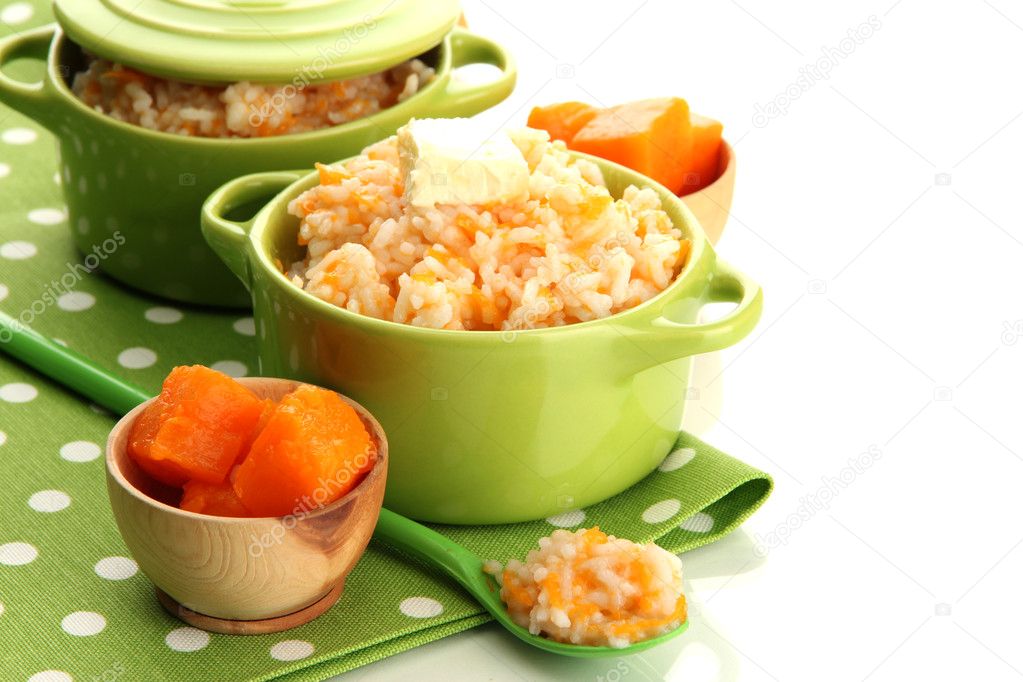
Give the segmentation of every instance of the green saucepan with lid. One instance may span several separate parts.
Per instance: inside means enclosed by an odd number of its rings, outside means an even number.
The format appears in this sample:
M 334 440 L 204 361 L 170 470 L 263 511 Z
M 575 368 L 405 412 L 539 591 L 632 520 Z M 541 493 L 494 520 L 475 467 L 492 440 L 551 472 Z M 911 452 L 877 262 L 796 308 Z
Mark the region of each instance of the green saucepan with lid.
M 226 306 L 247 306 L 249 300 L 244 288 L 201 239 L 199 209 L 209 193 L 231 178 L 259 171 L 310 166 L 317 160 L 346 157 L 391 134 L 412 117 L 470 116 L 500 102 L 513 90 L 516 74 L 512 58 L 496 43 L 455 26 L 459 13 L 457 0 L 424 3 L 411 0 L 55 0 L 54 9 L 59 23 L 13 35 L 0 42 L 0 100 L 50 129 L 59 141 L 61 183 L 66 197 L 69 224 L 76 246 L 86 254 L 112 237 L 120 245 L 101 260 L 100 268 L 115 279 L 146 292 L 185 302 Z M 179 136 L 125 123 L 90 108 L 74 95 L 69 84 L 88 65 L 87 51 L 155 75 L 200 83 L 254 82 L 292 84 L 340 79 L 382 71 L 416 55 L 437 71 L 434 79 L 413 96 L 366 118 L 310 132 L 259 138 L 212 138 Z M 457 67 L 484 62 L 499 67 L 497 78 L 482 84 L 458 78 Z
M 654 188 L 675 225 L 693 242 L 688 264 L 668 288 L 640 306 L 603 319 L 561 327 L 508 332 L 434 330 L 410 326 L 359 315 L 316 298 L 292 284 L 279 268 L 305 256 L 297 241 L 298 219 L 287 213 L 287 202 L 319 182 L 318 174 L 302 171 L 255 174 L 231 181 L 211 195 L 203 209 L 203 231 L 209 243 L 252 293 L 260 375 L 288 377 L 336 388 L 366 406 L 383 423 L 392 451 L 385 505 L 392 510 L 420 520 L 456 524 L 492 524 L 533 520 L 587 506 L 621 492 L 654 470 L 676 442 L 685 405 L 692 356 L 732 345 L 748 334 L 759 319 L 762 303 L 760 287 L 718 258 L 696 220 L 678 197 L 635 171 L 589 156 L 600 166 L 612 195 L 619 197 L 629 184 Z M 702 306 L 716 301 L 737 303 L 729 313 L 711 322 L 696 322 Z M 248 222 L 231 220 L 234 210 L 279 192 Z

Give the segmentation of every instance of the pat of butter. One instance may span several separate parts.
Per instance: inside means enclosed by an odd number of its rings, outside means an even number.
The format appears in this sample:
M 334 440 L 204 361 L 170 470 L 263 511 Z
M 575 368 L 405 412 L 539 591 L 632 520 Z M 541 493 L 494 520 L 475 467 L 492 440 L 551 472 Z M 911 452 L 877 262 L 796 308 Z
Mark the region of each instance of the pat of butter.
M 443 204 L 478 204 L 512 203 L 524 201 L 529 197 L 529 168 L 521 152 L 504 130 L 491 135 L 470 119 L 456 118 L 452 119 L 414 119 L 397 131 L 400 168 L 405 183 L 404 196 L 411 206 L 423 208 Z

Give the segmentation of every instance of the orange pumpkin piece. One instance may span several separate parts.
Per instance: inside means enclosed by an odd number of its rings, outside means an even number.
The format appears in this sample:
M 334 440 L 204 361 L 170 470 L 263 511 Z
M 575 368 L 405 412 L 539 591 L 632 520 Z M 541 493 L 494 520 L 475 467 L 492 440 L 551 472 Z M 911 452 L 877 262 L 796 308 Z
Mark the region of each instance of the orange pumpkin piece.
M 711 118 L 692 113 L 690 113 L 690 132 L 692 141 L 691 152 L 685 160 L 685 173 L 680 194 L 684 195 L 699 191 L 715 181 L 719 175 L 719 159 L 722 137 L 723 124 Z
M 226 375 L 202 366 L 184 366 L 173 369 L 164 382 L 160 396 L 137 419 L 129 435 L 129 454 L 144 471 L 157 480 L 170 485 L 181 485 L 190 479 L 213 484 L 222 484 L 231 468 L 244 453 L 244 447 L 251 442 L 266 404 L 249 390 Z
M 600 112 L 578 131 L 569 145 L 572 149 L 602 157 L 633 169 L 660 183 L 676 194 L 681 190 L 686 170 L 686 160 L 691 150 L 690 120 L 688 104 L 682 98 L 655 98 L 619 105 Z
M 189 481 L 183 485 L 183 495 L 179 505 L 181 509 L 197 513 L 217 516 L 238 517 L 245 517 L 249 515 L 248 511 L 240 501 L 229 480 L 225 481 L 219 484 L 211 484 L 198 481 Z
M 269 420 L 276 410 L 277 404 L 274 400 L 267 398 L 261 400 L 261 411 L 255 427 L 250 433 L 243 445 L 241 451 L 241 457 L 237 463 L 241 463 L 250 450 L 252 445 L 255 440 L 265 427 Z
M 257 516 L 279 516 L 302 513 L 337 500 L 355 487 L 372 467 L 376 458 L 375 445 L 357 413 L 334 392 L 313 386 L 304 385 L 282 398 L 233 478 L 234 490 L 250 513 Z
M 600 110 L 588 104 L 574 101 L 570 101 L 542 107 L 534 107 L 529 114 L 527 124 L 530 128 L 546 130 L 550 134 L 551 140 L 563 140 L 570 146 L 571 141 L 582 127 L 595 117 Z
M 167 420 L 172 409 L 177 400 L 177 395 L 183 384 L 182 382 L 172 382 L 169 375 L 159 395 L 136 419 L 129 434 L 128 454 L 145 472 L 155 479 L 168 485 L 181 486 L 188 478 L 187 472 L 175 462 L 154 459 L 150 457 L 151 447 L 163 422 Z

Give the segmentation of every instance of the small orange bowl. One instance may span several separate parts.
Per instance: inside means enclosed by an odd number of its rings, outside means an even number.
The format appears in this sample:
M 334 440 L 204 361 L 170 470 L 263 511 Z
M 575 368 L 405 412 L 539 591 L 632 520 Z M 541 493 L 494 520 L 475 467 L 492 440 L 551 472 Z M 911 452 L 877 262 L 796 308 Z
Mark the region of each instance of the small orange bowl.
M 715 181 L 706 187 L 694 193 L 679 197 L 695 216 L 712 244 L 717 244 L 727 221 L 733 197 L 735 182 L 736 163 L 734 151 L 726 141 L 722 140 L 719 153 L 718 166 L 719 175 Z
M 373 532 L 382 504 L 388 467 L 387 439 L 379 423 L 365 408 L 342 395 L 343 399 L 356 410 L 375 442 L 378 456 L 374 466 L 354 489 L 331 504 L 301 514 L 281 517 L 237 518 L 198 514 L 175 507 L 175 490 L 151 479 L 128 457 L 127 446 L 131 426 L 150 401 L 136 407 L 113 426 L 106 447 L 107 487 L 113 514 L 123 540 L 139 566 L 156 587 L 159 600 L 172 614 L 202 629 L 235 634 L 256 634 L 279 631 L 310 621 L 330 607 L 341 594 L 345 578 L 362 555 Z M 237 380 L 261 397 L 278 400 L 302 384 L 296 381 L 270 378 L 243 378 Z

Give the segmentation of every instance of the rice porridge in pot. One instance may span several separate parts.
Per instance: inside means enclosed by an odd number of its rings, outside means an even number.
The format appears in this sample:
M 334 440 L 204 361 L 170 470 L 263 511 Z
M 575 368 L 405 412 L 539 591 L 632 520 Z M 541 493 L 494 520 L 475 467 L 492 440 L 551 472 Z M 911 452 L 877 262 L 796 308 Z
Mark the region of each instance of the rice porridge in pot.
M 374 114 L 414 95 L 434 77 L 434 70 L 419 59 L 409 60 L 382 72 L 333 82 L 310 82 L 296 78 L 294 83 L 272 85 L 245 81 L 223 86 L 200 85 L 152 76 L 101 58 L 92 58 L 87 68 L 74 76 L 72 87 L 74 93 L 89 106 L 113 118 L 154 130 L 190 136 L 209 137 L 264 137 L 311 131 L 342 124 Z
M 515 330 L 563 325 L 606 317 L 640 304 L 667 288 L 685 264 L 691 244 L 673 224 L 653 189 L 628 186 L 618 200 L 607 191 L 600 169 L 589 160 L 573 157 L 562 142 L 550 140 L 547 132 L 526 128 L 502 132 L 510 141 L 470 170 L 464 183 L 457 177 L 472 155 L 444 164 L 442 144 L 421 145 L 423 174 L 418 181 L 403 138 L 415 124 L 432 124 L 459 134 L 461 126 L 472 130 L 472 121 L 456 119 L 444 121 L 414 121 L 395 136 L 366 148 L 357 158 L 331 165 L 318 165 L 321 183 L 292 200 L 288 210 L 301 220 L 297 241 L 308 248 L 305 258 L 290 265 L 286 273 L 294 284 L 317 297 L 355 313 L 417 326 L 456 330 Z M 521 187 L 507 180 L 521 162 Z M 413 181 L 429 201 L 419 201 L 410 191 Z M 462 143 L 472 152 L 478 144 L 469 132 Z M 479 201 L 488 191 L 496 193 L 491 201 Z

